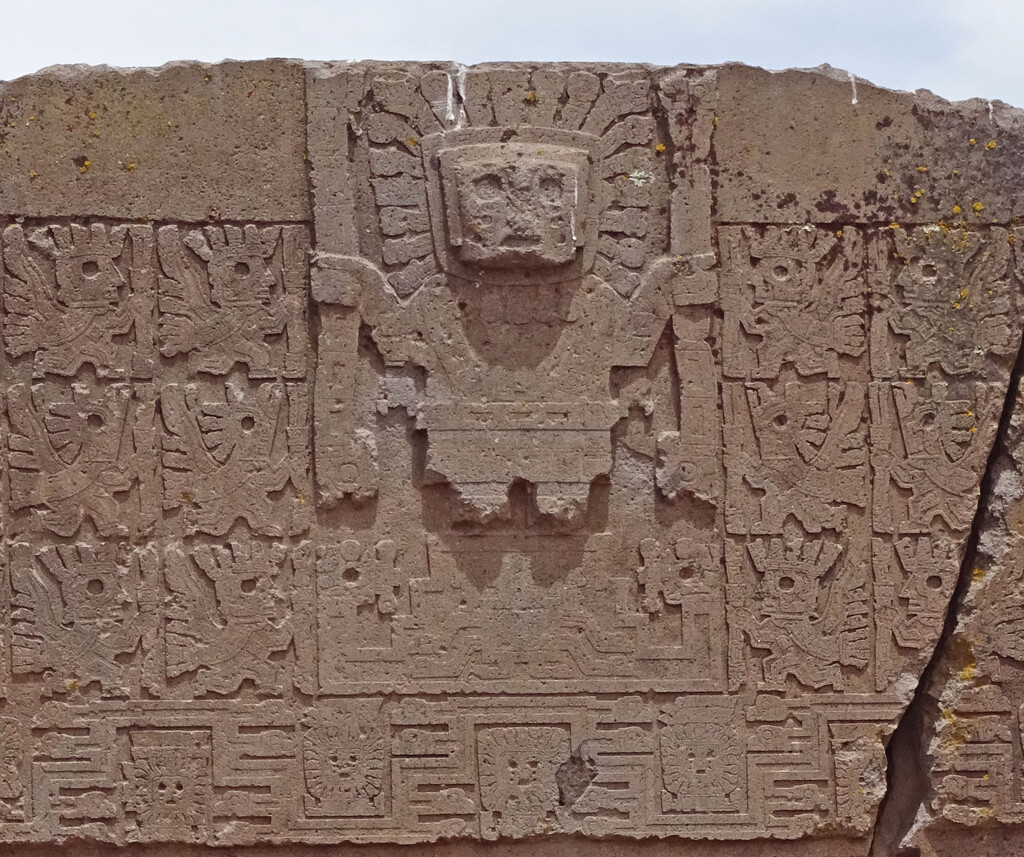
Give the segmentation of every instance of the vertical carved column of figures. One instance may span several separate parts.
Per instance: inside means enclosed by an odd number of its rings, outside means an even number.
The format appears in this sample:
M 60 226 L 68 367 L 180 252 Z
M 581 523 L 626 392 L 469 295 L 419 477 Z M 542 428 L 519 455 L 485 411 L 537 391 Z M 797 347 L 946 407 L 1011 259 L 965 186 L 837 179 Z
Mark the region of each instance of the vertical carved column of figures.
M 1 280 L 3 288 L 6 413 L 4 439 L 5 624 L 9 623 L 4 663 L 5 679 L 18 678 L 26 692 L 125 697 L 156 689 L 162 680 L 157 659 L 160 581 L 155 549 L 149 545 L 159 520 L 157 395 L 152 379 L 156 370 L 156 262 L 152 228 L 141 224 L 71 223 L 33 226 L 12 225 L 3 230 Z
M 803 687 L 838 691 L 863 688 L 871 656 L 868 504 L 866 285 L 863 236 L 857 229 L 828 230 L 814 227 L 740 226 L 720 228 L 722 306 L 724 313 L 723 367 L 726 561 L 728 575 L 730 686 L 782 691 L 794 681 Z
M 1024 723 L 1024 603 L 1021 520 L 1024 447 L 1021 442 L 1024 413 L 1024 390 L 1018 382 L 1014 395 L 1014 405 L 994 468 L 998 476 L 989 495 L 980 532 L 975 567 L 957 617 L 956 628 L 935 669 L 935 679 L 928 691 L 938 703 L 928 747 L 932 763 L 930 800 L 926 808 L 930 815 L 962 824 L 1019 823 L 1024 817 L 1020 752 Z M 1015 285 L 1024 285 L 1024 229 L 1019 227 L 1009 234 L 1013 238 Z
M 10 512 L 9 471 L 9 435 L 5 395 L 0 391 L 0 541 L 0 612 L 0 681 L 0 701 L 8 698 L 11 685 L 10 575 L 8 559 L 7 522 Z
M 876 623 L 877 690 L 890 689 L 899 676 L 925 661 L 941 630 L 962 559 L 964 540 L 972 524 L 982 474 L 999 424 L 1004 389 L 1019 338 L 1013 323 L 1020 302 L 1010 282 L 1010 244 L 1007 230 L 996 227 L 971 230 L 941 225 L 887 230 L 872 236 L 871 256 L 874 311 L 871 332 L 871 461 L 874 474 L 872 512 L 874 533 L 872 553 Z

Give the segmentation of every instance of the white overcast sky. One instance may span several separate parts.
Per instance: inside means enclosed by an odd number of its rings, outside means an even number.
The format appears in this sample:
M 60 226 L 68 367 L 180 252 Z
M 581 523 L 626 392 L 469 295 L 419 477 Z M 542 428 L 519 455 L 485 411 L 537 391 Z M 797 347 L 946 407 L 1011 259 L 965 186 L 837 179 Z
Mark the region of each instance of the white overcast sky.
M 367 0 L 290 0 L 58 0 L 0 0 L 0 79 L 11 79 L 60 62 L 145 67 L 183 58 L 210 61 L 278 56 L 311 59 L 451 59 L 466 63 L 499 60 L 639 61 L 660 64 L 740 61 L 773 69 L 831 64 L 880 85 L 900 89 L 929 89 L 945 98 L 997 98 L 1024 108 L 1024 0 L 635 0 Z

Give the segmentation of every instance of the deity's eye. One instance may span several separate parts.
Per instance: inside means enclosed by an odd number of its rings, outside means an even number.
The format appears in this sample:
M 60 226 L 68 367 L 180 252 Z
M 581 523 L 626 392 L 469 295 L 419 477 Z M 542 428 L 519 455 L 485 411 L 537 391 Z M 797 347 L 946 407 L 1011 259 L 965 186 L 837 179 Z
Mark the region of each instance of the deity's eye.
M 502 193 L 502 181 L 496 174 L 487 174 L 476 179 L 473 183 L 473 187 L 477 197 L 483 200 L 493 200 L 499 198 Z
M 239 261 L 234 266 L 234 274 L 240 278 L 248 277 L 251 272 L 250 264 L 243 261 Z
M 92 259 L 84 260 L 81 266 L 81 273 L 83 277 L 90 279 L 94 278 L 100 273 L 100 267 L 98 262 Z

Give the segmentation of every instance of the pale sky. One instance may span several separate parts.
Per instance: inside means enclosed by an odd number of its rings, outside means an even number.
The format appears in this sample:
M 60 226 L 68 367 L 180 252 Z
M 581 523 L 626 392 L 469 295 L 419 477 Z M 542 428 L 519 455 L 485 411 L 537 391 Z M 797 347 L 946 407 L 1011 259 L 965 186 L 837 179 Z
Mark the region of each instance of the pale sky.
M 177 59 L 250 59 L 278 56 L 312 59 L 451 59 L 466 63 L 500 60 L 640 61 L 661 64 L 739 61 L 774 69 L 831 64 L 877 84 L 898 89 L 929 89 L 943 97 L 1000 99 L 1024 108 L 1024 0 L 655 0 L 433 0 L 335 0 L 276 2 L 267 0 L 0 0 L 0 79 L 11 79 L 60 62 L 146 67 Z

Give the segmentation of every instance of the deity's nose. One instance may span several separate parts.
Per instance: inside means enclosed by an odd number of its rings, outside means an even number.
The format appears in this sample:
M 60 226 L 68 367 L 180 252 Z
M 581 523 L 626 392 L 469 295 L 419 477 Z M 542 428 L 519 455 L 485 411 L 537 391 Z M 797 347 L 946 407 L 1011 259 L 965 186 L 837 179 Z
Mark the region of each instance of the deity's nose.
M 536 220 L 529 210 L 529 199 L 525 200 L 517 200 L 511 208 L 508 218 L 509 231 L 515 236 L 521 238 L 538 238 Z

